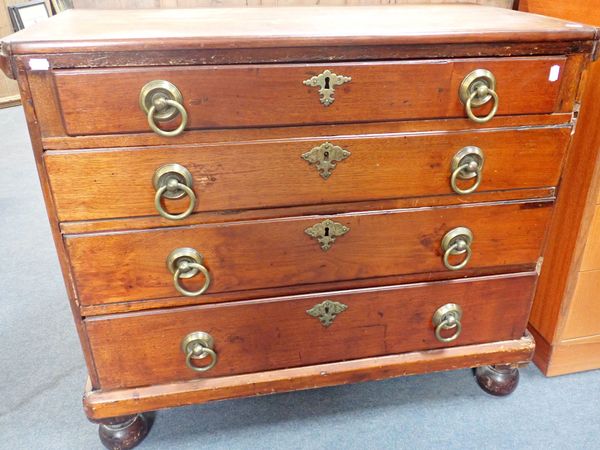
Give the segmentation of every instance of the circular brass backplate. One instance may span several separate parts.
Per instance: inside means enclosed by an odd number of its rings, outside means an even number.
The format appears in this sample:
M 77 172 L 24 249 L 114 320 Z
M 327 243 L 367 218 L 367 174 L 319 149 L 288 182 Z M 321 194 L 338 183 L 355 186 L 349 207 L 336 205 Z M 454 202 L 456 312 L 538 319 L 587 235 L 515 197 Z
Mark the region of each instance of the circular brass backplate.
M 463 318 L 462 317 L 463 311 L 460 305 L 452 303 L 449 303 L 439 308 L 434 314 L 432 322 L 436 328 L 445 318 L 448 314 L 453 314 L 455 318 L 459 321 Z
M 180 262 L 186 261 L 192 263 L 203 264 L 203 256 L 199 252 L 192 248 L 177 248 L 171 252 L 167 258 L 167 267 L 174 275 Z M 179 278 L 187 279 L 196 275 L 199 271 L 195 268 L 191 268 L 190 270 L 180 273 Z
M 476 162 L 480 171 L 482 170 L 485 158 L 483 152 L 479 147 L 473 146 L 467 146 L 458 151 L 453 157 L 451 165 L 451 171 L 453 172 L 462 165 L 468 164 L 472 161 Z M 477 172 L 471 171 L 462 171 L 458 174 L 458 178 L 464 180 L 471 179 L 477 176 Z
M 173 100 L 183 105 L 183 96 L 177 87 L 168 81 L 164 80 L 153 80 L 142 87 L 139 98 L 139 104 L 141 109 L 147 114 L 156 99 L 161 98 Z M 167 106 L 163 110 L 154 112 L 153 118 L 157 121 L 167 121 L 175 118 L 180 113 L 175 107 Z
M 473 240 L 473 233 L 469 228 L 465 227 L 458 227 L 451 230 L 443 237 L 441 245 L 444 252 L 448 250 L 451 246 L 455 244 L 457 240 L 464 240 L 469 247 Z M 457 255 L 465 253 L 466 249 L 464 250 L 451 252 L 452 255 Z
M 477 69 L 466 76 L 459 88 L 459 97 L 462 103 L 465 104 L 469 98 L 477 89 L 481 84 L 485 84 L 489 88 L 495 91 L 496 89 L 496 79 L 491 71 L 484 69 Z M 481 106 L 490 101 L 493 96 L 489 95 L 481 98 L 476 96 L 471 102 L 471 107 L 476 107 Z
M 158 168 L 155 172 L 152 180 L 155 190 L 157 190 L 166 185 L 169 180 L 173 178 L 177 179 L 178 182 L 192 188 L 193 182 L 193 178 L 189 170 L 180 164 L 172 163 L 170 164 L 166 164 Z M 162 196 L 169 199 L 177 199 L 182 197 L 186 194 L 181 188 L 173 191 L 166 190 Z
M 212 336 L 205 332 L 200 331 L 196 331 L 189 334 L 183 339 L 181 343 L 181 347 L 182 351 L 186 354 L 192 350 L 192 346 L 199 344 L 203 347 L 213 349 L 214 344 L 214 340 Z M 203 357 L 202 355 L 198 356 L 193 356 L 192 359 L 199 359 Z M 206 356 L 206 354 L 203 355 Z

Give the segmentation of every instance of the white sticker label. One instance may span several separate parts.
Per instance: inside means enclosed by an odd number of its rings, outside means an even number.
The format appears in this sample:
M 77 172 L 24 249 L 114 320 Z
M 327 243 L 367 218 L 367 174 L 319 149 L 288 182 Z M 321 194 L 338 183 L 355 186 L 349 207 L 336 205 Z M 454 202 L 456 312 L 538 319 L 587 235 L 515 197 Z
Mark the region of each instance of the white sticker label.
M 560 66 L 558 65 L 553 65 L 550 70 L 549 79 L 550 82 L 554 82 L 558 80 L 559 78 L 560 70 Z
M 49 61 L 46 59 L 37 58 L 33 58 L 29 60 L 29 65 L 31 70 L 34 71 L 45 71 L 49 70 Z

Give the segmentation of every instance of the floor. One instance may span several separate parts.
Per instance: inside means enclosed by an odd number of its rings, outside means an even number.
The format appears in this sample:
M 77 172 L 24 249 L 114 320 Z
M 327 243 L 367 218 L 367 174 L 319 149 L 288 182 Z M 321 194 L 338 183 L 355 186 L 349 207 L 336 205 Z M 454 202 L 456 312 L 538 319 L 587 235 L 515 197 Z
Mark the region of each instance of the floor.
M 600 449 L 600 371 L 546 379 L 534 366 L 521 371 L 521 385 L 511 397 L 494 398 L 482 393 L 467 370 L 418 376 L 340 387 L 221 402 L 158 412 L 153 430 L 139 448 L 149 449 L 404 449 L 448 448 L 453 449 Z M 0 296 L 0 449 L 100 449 L 95 426 L 87 421 L 82 411 L 81 396 L 86 375 L 43 205 L 22 109 L 17 107 L 0 110 Z

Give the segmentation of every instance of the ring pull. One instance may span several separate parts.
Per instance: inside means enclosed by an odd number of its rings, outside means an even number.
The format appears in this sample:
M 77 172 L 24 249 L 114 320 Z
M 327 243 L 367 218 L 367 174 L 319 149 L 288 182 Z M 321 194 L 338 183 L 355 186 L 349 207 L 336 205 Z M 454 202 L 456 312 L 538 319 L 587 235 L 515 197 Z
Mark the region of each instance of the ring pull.
M 218 360 L 217 354 L 214 350 L 214 339 L 210 334 L 200 331 L 189 333 L 182 341 L 181 348 L 186 357 L 186 366 L 192 370 L 198 372 L 204 372 L 213 368 L 216 364 Z M 196 365 L 194 361 L 206 358 L 206 357 L 210 357 L 210 361 L 207 365 L 201 366 Z
M 192 188 L 193 180 L 192 176 L 188 169 L 178 164 L 166 164 L 156 170 L 153 177 L 153 184 L 156 191 L 154 201 L 155 208 L 162 217 L 172 220 L 181 220 L 189 216 L 195 209 L 197 198 Z M 179 214 L 172 214 L 165 210 L 162 204 L 163 197 L 169 199 L 177 199 L 186 195 L 189 197 L 189 204 L 187 209 L 183 212 Z
M 459 96 L 461 101 L 465 106 L 465 110 L 468 117 L 473 121 L 477 123 L 485 123 L 491 120 L 497 114 L 499 103 L 499 98 L 496 92 L 496 80 L 492 72 L 484 69 L 477 69 L 465 77 L 460 86 L 459 91 Z M 483 117 L 480 117 L 474 114 L 473 109 L 487 104 L 489 101 L 493 101 L 493 105 L 489 114 Z
M 443 343 L 448 343 L 456 340 L 460 335 L 462 331 L 462 326 L 461 322 L 462 316 L 462 308 L 456 304 L 450 303 L 441 307 L 434 313 L 433 320 L 433 324 L 435 328 L 435 336 L 437 340 Z M 455 332 L 451 336 L 447 337 L 442 336 L 442 331 L 449 330 L 451 329 L 455 329 Z
M 460 150 L 452 159 L 450 184 L 454 192 L 460 195 L 464 195 L 472 193 L 477 190 L 481 183 L 482 179 L 482 173 L 484 161 L 484 155 L 482 151 L 479 147 L 469 146 Z M 475 178 L 475 181 L 471 187 L 463 189 L 458 186 L 457 180 L 467 180 Z
M 473 240 L 473 235 L 470 229 L 465 227 L 458 227 L 446 233 L 442 240 L 443 262 L 448 270 L 456 271 L 464 268 L 470 260 L 472 255 L 471 245 Z M 465 254 L 464 259 L 459 264 L 455 265 L 450 262 L 450 256 L 461 255 Z
M 167 258 L 167 265 L 169 269 L 173 274 L 173 280 L 174 286 L 178 292 L 185 296 L 192 297 L 202 295 L 208 288 L 212 280 L 207 268 L 203 264 L 203 256 L 193 248 L 179 248 L 172 251 Z M 181 285 L 181 280 L 193 277 L 201 272 L 205 279 L 203 286 L 198 291 L 189 291 Z
M 165 137 L 172 137 L 181 134 L 187 125 L 188 119 L 188 115 L 186 110 L 183 105 L 183 98 L 181 93 L 176 86 L 169 82 L 164 80 L 155 80 L 148 83 L 141 89 L 139 101 L 141 109 L 147 114 L 147 120 L 150 127 L 156 134 Z M 163 122 L 171 120 L 179 115 L 181 115 L 181 120 L 180 124 L 175 130 L 167 131 L 158 127 L 157 122 Z

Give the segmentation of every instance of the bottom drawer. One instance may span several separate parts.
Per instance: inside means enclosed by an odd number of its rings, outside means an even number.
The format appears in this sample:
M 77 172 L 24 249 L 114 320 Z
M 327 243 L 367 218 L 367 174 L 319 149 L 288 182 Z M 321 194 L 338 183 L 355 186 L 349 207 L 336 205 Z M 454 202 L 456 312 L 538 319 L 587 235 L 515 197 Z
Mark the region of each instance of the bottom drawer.
M 105 390 L 245 373 L 405 352 L 520 338 L 525 329 L 536 279 L 536 273 L 517 274 L 305 295 L 179 308 L 170 310 L 135 313 L 89 318 L 85 322 L 101 388 Z M 196 372 L 186 366 L 186 356 L 182 350 L 182 341 L 192 332 L 205 332 L 212 337 L 217 363 L 207 372 Z M 432 319 L 438 308 L 447 304 L 457 304 L 462 308 L 461 333 L 452 342 L 442 342 L 436 338 Z M 458 329 L 450 317 L 446 316 L 447 321 L 440 326 L 440 338 L 450 338 Z M 199 359 L 193 359 L 189 362 L 199 368 L 211 362 L 211 355 Z M 187 348 L 194 349 L 193 343 Z

